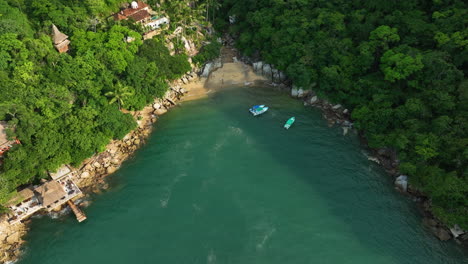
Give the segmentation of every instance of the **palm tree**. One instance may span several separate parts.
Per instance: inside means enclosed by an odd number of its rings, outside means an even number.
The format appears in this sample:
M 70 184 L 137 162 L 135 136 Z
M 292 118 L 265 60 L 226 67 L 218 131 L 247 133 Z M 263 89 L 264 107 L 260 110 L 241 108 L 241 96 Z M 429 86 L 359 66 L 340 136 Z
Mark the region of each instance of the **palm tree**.
M 113 103 L 117 102 L 119 106 L 119 111 L 124 104 L 124 100 L 125 100 L 129 97 L 133 95 L 134 95 L 134 91 L 131 91 L 129 86 L 124 86 L 120 83 L 117 83 L 116 87 L 115 87 L 114 91 L 112 91 L 105 93 L 105 97 L 106 96 L 110 98 L 109 104 L 113 104 Z

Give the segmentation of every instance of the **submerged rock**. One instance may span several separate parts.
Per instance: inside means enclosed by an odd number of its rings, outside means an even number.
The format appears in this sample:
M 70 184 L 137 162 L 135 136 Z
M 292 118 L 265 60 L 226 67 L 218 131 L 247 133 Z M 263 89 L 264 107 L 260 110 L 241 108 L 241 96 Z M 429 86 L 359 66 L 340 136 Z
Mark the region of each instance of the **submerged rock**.
M 433 228 L 433 232 L 439 240 L 444 241 L 450 240 L 452 238 L 449 232 L 447 231 L 443 228 L 439 227 L 440 228 Z

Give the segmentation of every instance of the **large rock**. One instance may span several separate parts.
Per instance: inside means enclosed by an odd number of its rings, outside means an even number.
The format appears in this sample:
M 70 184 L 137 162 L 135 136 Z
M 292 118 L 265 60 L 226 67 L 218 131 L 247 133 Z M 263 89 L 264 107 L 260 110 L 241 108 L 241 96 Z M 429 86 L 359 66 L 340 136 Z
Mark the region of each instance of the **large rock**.
M 465 233 L 466 232 L 457 225 L 454 225 L 450 230 L 453 236 L 456 238 Z
M 306 96 L 307 93 L 305 92 L 303 88 L 299 88 L 297 92 L 297 97 L 300 98 L 304 98 L 302 97 Z
M 90 177 L 90 173 L 87 171 L 83 171 L 85 172 L 81 173 L 80 178 L 89 178 Z
M 263 74 L 262 73 L 263 63 L 264 62 L 261 61 L 253 63 L 253 69 L 255 73 Z
M 449 232 L 442 228 L 441 227 L 437 228 L 433 227 L 432 230 L 434 234 L 439 240 L 444 241 L 450 240 L 452 238 Z
M 153 109 L 155 109 L 156 110 L 161 108 L 161 104 L 159 103 L 154 103 L 153 105 Z
M 276 69 L 272 69 L 272 81 L 275 82 L 280 82 L 279 77 L 279 71 Z
M 341 104 L 336 104 L 338 105 L 335 105 L 331 108 L 334 110 L 336 110 L 342 107 Z
M 166 113 L 168 111 L 164 108 L 160 108 L 160 109 L 155 110 L 153 113 L 157 115 L 162 115 Z
M 263 74 L 264 76 L 269 78 L 270 80 L 272 77 L 272 69 L 271 65 L 267 64 L 263 65 L 263 70 L 262 68 Z
M 318 97 L 316 96 L 312 96 L 309 101 L 310 104 L 314 104 L 318 101 Z
M 109 166 L 106 171 L 109 175 L 110 174 L 114 173 L 117 169 L 117 168 L 113 166 Z
M 291 96 L 293 97 L 297 97 L 299 92 L 299 91 L 298 87 L 297 87 L 293 85 L 291 89 Z
M 10 235 L 6 238 L 6 242 L 10 244 L 17 243 L 21 241 L 21 234 L 20 232 L 16 232 Z
M 279 74 L 279 82 L 284 82 L 286 79 L 286 77 L 284 73 L 280 71 L 278 72 Z
M 213 63 L 207 63 L 204 67 L 202 72 L 201 77 L 203 77 L 207 78 L 209 75 L 213 67 Z
M 406 192 L 408 187 L 408 177 L 405 175 L 401 175 L 397 177 L 395 181 L 395 186 L 401 190 L 401 191 Z

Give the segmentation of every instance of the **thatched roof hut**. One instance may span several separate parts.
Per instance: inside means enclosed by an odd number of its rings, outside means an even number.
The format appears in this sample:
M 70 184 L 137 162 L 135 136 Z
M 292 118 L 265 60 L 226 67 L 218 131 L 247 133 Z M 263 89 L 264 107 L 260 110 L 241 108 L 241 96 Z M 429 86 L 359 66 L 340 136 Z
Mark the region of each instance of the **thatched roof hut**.
M 40 193 L 40 198 L 43 206 L 47 209 L 52 209 L 65 202 L 67 201 L 65 199 L 67 195 L 64 189 L 61 185 L 61 184 L 55 181 L 50 181 L 36 188 L 35 190 L 39 195 Z
M 70 42 L 67 35 L 59 31 L 57 27 L 53 24 L 52 25 L 52 38 L 54 45 L 55 48 L 61 53 L 68 51 L 68 46 L 70 43 Z

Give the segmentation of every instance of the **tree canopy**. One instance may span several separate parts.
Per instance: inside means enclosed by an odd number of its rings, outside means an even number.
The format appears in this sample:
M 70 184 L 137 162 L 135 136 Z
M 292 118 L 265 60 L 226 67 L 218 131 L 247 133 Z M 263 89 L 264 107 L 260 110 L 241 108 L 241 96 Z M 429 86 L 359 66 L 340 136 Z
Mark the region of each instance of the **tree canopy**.
M 236 22 L 229 27 L 229 32 L 237 36 L 237 47 L 247 55 L 259 56 L 268 63 L 285 72 L 295 85 L 314 90 L 331 101 L 343 104 L 352 111 L 352 117 L 357 128 L 364 133 L 371 147 L 390 147 L 397 151 L 401 162 L 400 172 L 409 175 L 412 184 L 430 196 L 436 216 L 450 225 L 456 223 L 468 230 L 468 118 L 467 105 L 468 83 L 465 78 L 468 68 L 468 29 L 467 25 L 468 9 L 466 1 L 421 1 L 417 0 L 401 1 L 375 1 L 367 0 L 345 1 L 298 0 L 288 1 L 266 0 L 253 1 L 245 0 L 225 0 L 221 8 L 218 26 L 226 26 L 228 16 L 236 15 Z
M 139 110 L 153 101 L 155 97 L 163 97 L 168 88 L 168 81 L 179 78 L 190 69 L 188 57 L 181 52 L 171 55 L 165 44 L 164 34 L 143 42 L 140 33 L 128 22 L 116 22 L 108 16 L 118 11 L 121 1 L 113 0 L 72 1 L 60 0 L 0 0 L 0 120 L 7 121 L 10 128 L 10 136 L 18 138 L 21 142 L 6 153 L 0 163 L 0 204 L 19 186 L 35 182 L 47 176 L 47 171 L 53 171 L 63 164 L 79 165 L 83 160 L 100 151 L 113 139 L 121 139 L 137 125 L 131 114 L 125 114 L 119 109 Z M 52 23 L 69 36 L 71 42 L 69 52 L 60 54 L 55 50 L 50 36 Z M 128 42 L 129 37 L 134 41 Z

